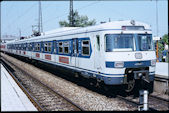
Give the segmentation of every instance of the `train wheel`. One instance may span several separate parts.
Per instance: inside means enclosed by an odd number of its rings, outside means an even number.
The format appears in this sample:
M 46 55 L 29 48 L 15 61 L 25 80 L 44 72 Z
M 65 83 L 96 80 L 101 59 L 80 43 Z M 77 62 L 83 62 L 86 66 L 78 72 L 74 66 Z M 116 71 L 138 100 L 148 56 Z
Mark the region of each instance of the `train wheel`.
M 130 79 L 132 80 L 129 80 L 126 88 L 125 89 L 126 92 L 129 93 L 133 91 L 135 86 L 135 79 Z

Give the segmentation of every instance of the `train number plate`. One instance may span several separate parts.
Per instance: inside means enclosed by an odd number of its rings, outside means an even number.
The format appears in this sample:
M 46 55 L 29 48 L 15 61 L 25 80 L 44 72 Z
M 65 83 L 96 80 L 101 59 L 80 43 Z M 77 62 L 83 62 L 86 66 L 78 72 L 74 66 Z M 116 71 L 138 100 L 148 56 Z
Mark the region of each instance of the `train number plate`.
M 135 58 L 138 59 L 142 59 L 142 53 L 135 53 Z

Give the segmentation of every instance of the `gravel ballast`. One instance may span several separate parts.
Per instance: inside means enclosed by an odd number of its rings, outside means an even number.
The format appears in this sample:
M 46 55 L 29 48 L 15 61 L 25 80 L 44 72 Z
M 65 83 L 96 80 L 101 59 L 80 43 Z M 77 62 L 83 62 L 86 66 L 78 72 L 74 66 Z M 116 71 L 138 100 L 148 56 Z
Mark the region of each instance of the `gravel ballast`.
M 5 54 L 1 53 L 1 56 L 5 59 L 19 67 L 23 70 L 28 73 L 35 78 L 40 81 L 44 83 L 48 86 L 52 88 L 56 91 L 65 96 L 71 100 L 75 103 L 84 108 L 85 110 L 90 111 L 108 111 L 112 110 L 119 111 L 132 111 L 137 109 L 135 108 L 133 108 L 133 106 L 126 103 L 116 98 L 109 98 L 105 96 L 92 91 L 83 87 L 61 78 L 54 75 L 50 73 L 37 68 L 37 67 L 34 66 L 23 62 Z

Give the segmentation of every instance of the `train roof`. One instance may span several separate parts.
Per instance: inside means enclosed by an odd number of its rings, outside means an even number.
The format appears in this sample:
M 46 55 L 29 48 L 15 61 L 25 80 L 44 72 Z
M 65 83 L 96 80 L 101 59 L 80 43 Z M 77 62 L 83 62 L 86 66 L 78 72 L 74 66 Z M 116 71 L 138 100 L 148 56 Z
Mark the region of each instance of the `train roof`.
M 25 42 L 29 41 L 28 42 L 32 40 L 42 40 L 48 37 L 48 38 L 51 37 L 60 36 L 64 34 L 65 35 L 73 34 L 84 33 L 95 31 L 108 30 L 116 29 L 117 30 L 122 30 L 122 26 L 134 26 L 132 25 L 139 26 L 144 26 L 145 30 L 151 30 L 151 29 L 150 25 L 146 24 L 142 22 L 130 20 L 127 20 L 123 21 L 114 21 L 101 24 L 87 27 L 65 27 L 61 28 L 46 32 L 42 35 L 41 36 L 33 37 L 26 39 L 18 40 L 10 41 L 10 43 L 17 43 L 25 41 Z

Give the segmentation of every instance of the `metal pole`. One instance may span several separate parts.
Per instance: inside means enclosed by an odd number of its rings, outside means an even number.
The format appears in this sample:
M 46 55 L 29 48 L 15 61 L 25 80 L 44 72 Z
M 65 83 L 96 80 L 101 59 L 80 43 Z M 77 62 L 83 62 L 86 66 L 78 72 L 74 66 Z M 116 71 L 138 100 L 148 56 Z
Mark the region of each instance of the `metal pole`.
M 70 12 L 69 17 L 70 15 L 69 19 L 69 23 L 71 27 L 74 27 L 74 20 L 73 7 L 73 0 L 70 0 Z
M 42 23 L 42 12 L 41 5 L 41 1 L 39 0 L 39 18 L 38 27 L 38 31 L 39 33 L 43 32 Z
M 159 0 L 156 0 L 156 24 L 157 30 L 156 28 L 157 32 L 156 30 L 157 34 L 157 38 L 158 36 L 158 8 L 157 1 Z M 156 52 L 157 62 L 159 62 L 158 47 L 158 41 L 157 39 L 157 43 L 156 47 L 157 45 Z
M 159 62 L 159 58 L 158 51 L 158 39 L 156 42 L 156 52 L 157 62 Z
M 158 8 L 157 1 L 159 0 L 156 0 L 156 24 L 157 30 L 156 28 L 157 32 L 157 37 L 158 35 Z

